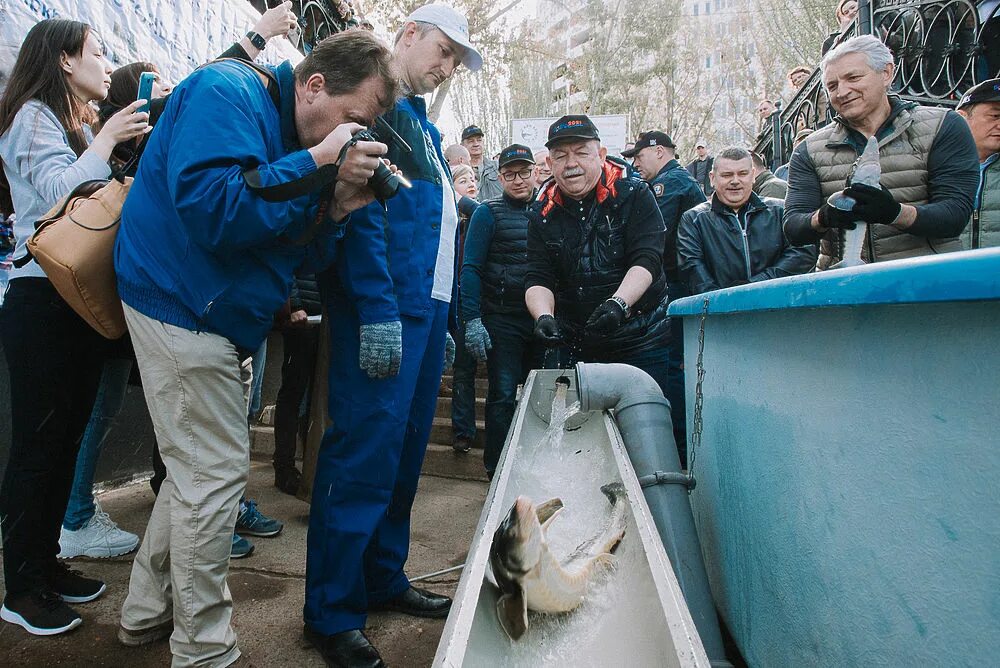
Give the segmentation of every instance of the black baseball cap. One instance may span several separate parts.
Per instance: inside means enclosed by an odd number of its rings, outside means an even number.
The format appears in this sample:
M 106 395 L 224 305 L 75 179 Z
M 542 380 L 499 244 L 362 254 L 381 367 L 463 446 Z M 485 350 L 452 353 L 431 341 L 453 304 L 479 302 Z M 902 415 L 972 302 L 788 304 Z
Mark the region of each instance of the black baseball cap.
M 463 130 L 461 136 L 462 141 L 475 136 L 484 136 L 484 132 L 477 126 L 473 125 L 470 125 Z
M 640 134 L 632 149 L 626 150 L 621 153 L 622 157 L 629 158 L 633 157 L 641 150 L 647 147 L 656 146 L 662 146 L 670 148 L 677 148 L 669 135 L 659 131 L 649 131 Z
M 996 102 L 1000 101 L 1000 78 L 984 81 L 971 88 L 963 95 L 956 108 L 961 109 L 976 104 L 986 102 Z
M 549 148 L 560 142 L 573 139 L 600 140 L 598 129 L 587 115 L 565 115 L 551 125 L 548 132 L 548 139 L 544 147 Z
M 524 145 L 514 144 L 505 148 L 500 152 L 498 162 L 498 168 L 501 168 L 508 164 L 517 162 L 535 163 L 531 149 Z

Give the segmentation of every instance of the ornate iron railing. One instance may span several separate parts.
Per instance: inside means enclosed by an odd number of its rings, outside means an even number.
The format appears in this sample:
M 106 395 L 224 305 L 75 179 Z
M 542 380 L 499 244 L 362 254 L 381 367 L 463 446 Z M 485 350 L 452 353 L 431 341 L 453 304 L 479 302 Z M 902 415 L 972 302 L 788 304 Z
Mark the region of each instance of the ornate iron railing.
M 301 36 L 296 46 L 302 53 L 309 53 L 317 42 L 330 35 L 361 24 L 351 0 L 292 0 L 292 10 L 299 19 L 301 30 Z M 281 4 L 282 0 L 248 0 L 255 8 L 262 12 L 271 7 Z
M 976 83 L 1000 76 L 1000 0 L 861 0 L 858 18 L 847 34 L 876 34 L 893 52 L 897 67 L 892 89 L 903 98 L 932 106 L 954 106 L 963 92 Z M 769 164 L 776 165 L 787 161 L 795 134 L 802 128 L 817 128 L 829 122 L 832 112 L 817 68 L 787 106 L 774 111 L 771 124 L 759 138 L 755 150 L 765 156 Z

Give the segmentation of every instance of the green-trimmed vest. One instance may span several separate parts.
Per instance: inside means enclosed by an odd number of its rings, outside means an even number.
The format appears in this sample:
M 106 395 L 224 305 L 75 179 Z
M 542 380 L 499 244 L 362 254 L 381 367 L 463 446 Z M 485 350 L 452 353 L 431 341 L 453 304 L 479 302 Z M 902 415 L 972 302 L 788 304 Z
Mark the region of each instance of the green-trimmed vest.
M 916 206 L 929 202 L 927 161 L 929 152 L 947 112 L 944 108 L 914 106 L 901 110 L 893 121 L 890 130 L 880 142 L 881 184 L 890 190 L 897 202 Z M 838 121 L 818 130 L 805 139 L 809 156 L 815 167 L 821 186 L 824 200 L 835 192 L 845 188 L 847 179 L 859 154 L 847 140 L 847 129 Z M 930 238 L 912 235 L 888 225 L 869 224 L 862 258 L 868 263 L 961 250 L 963 245 L 958 238 Z M 818 268 L 823 269 L 842 258 L 843 230 L 838 236 L 835 229 L 821 240 Z
M 1000 158 L 996 158 L 983 172 L 980 187 L 979 207 L 974 210 L 970 223 L 966 228 L 961 237 L 963 249 L 970 249 L 1000 246 Z

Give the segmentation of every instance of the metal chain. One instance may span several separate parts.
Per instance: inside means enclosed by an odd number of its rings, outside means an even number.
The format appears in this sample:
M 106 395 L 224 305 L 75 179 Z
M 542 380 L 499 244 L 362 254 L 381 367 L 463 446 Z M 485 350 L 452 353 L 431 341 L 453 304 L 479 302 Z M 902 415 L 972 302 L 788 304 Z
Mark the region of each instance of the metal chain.
M 704 350 L 705 327 L 709 305 L 709 300 L 706 296 L 703 301 L 703 308 L 701 313 L 698 337 L 699 346 L 696 367 L 697 379 L 695 393 L 695 401 L 693 423 L 693 431 L 689 440 L 688 455 L 688 477 L 695 483 L 694 475 L 696 456 L 701 444 L 701 439 L 703 427 L 703 384 L 705 376 L 705 371 L 703 362 Z M 689 491 L 694 488 L 694 484 L 689 486 Z

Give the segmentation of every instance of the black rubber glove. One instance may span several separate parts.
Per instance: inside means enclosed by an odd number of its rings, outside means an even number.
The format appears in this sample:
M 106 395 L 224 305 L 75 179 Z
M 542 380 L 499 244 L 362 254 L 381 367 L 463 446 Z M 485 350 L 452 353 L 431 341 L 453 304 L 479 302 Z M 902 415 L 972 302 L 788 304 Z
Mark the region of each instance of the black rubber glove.
M 600 304 L 593 312 L 586 323 L 586 330 L 591 333 L 602 335 L 609 335 L 619 328 L 625 319 L 625 312 L 621 305 L 615 300 L 609 299 Z
M 859 217 L 855 211 L 845 211 L 831 206 L 825 202 L 818 211 L 819 224 L 826 228 L 844 229 L 851 230 L 856 229 L 856 221 Z
M 875 223 L 889 225 L 893 223 L 901 212 L 901 205 L 893 199 L 891 192 L 883 186 L 877 188 L 861 184 L 853 184 L 846 189 L 846 194 L 854 198 L 856 202 L 853 213 L 856 218 L 869 223 Z
M 534 329 L 534 336 L 539 339 L 547 346 L 554 346 L 562 343 L 564 334 L 557 320 L 551 315 L 546 314 L 539 317 L 536 321 Z

